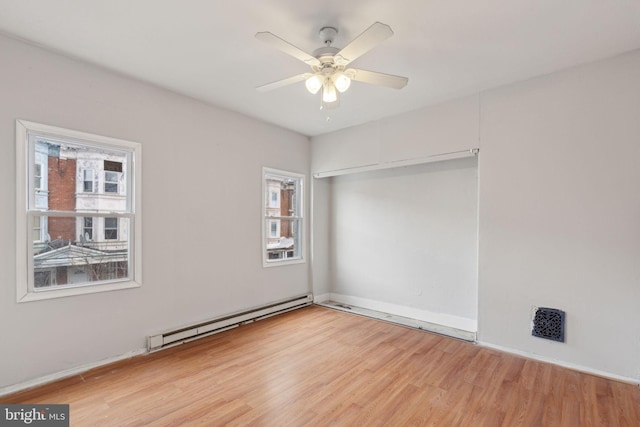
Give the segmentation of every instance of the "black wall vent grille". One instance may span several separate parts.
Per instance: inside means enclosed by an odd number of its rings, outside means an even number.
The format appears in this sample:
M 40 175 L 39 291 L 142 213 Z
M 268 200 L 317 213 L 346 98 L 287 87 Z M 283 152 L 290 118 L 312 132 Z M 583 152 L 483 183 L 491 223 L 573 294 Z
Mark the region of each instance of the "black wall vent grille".
M 540 307 L 536 310 L 533 322 L 532 336 L 535 336 L 561 342 L 564 342 L 565 318 L 565 312 L 557 309 Z

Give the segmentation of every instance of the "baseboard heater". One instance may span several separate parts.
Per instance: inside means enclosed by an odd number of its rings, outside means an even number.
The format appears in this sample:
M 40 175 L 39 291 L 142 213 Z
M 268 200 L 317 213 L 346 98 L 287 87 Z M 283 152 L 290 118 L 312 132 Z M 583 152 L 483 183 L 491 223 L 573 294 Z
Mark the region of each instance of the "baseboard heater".
M 313 294 L 308 294 L 258 307 L 248 310 L 232 314 L 186 326 L 170 330 L 160 334 L 149 336 L 147 342 L 148 351 L 151 352 L 170 347 L 197 339 L 237 327 L 242 324 L 266 318 L 312 304 L 313 300 Z

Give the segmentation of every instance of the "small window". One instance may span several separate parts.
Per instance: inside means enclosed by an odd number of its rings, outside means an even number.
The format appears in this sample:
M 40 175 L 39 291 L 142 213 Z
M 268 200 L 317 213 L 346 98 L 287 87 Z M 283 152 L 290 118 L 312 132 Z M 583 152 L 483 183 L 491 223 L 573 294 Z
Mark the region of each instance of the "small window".
M 32 217 L 33 237 L 33 241 L 35 242 L 39 242 L 43 240 L 42 231 L 42 226 L 41 217 L 35 216 Z
M 104 193 L 119 193 L 119 179 L 121 174 L 117 172 L 105 171 L 104 174 Z
M 48 270 L 49 271 L 41 271 L 35 272 L 34 277 L 34 286 L 37 288 L 46 288 L 51 286 L 55 284 L 54 280 L 55 276 L 53 276 L 52 271 Z
M 104 236 L 105 240 L 118 240 L 118 227 L 117 218 L 105 218 L 104 220 L 105 224 L 104 229 Z
M 42 165 L 38 163 L 37 162 L 34 166 L 34 186 L 35 190 L 40 190 L 43 188 L 42 185 Z
M 279 235 L 278 224 L 279 226 L 278 221 L 274 220 L 270 221 L 270 238 L 277 238 Z
M 269 207 L 271 208 L 275 208 L 279 207 L 280 202 L 279 201 L 280 190 L 271 190 L 270 193 L 270 198 Z
M 94 171 L 92 170 L 84 170 L 83 173 L 83 192 L 87 192 L 89 193 L 94 192 Z
M 263 173 L 263 256 L 263 263 L 264 267 L 294 263 L 304 262 L 303 255 L 303 217 L 302 213 L 303 199 L 303 175 L 294 173 L 264 168 Z
M 80 238 L 80 240 L 89 241 L 93 240 L 93 218 L 91 217 L 84 217 L 83 219 L 83 223 L 82 234 Z
M 17 195 L 16 212 L 17 302 L 23 302 L 137 287 L 142 283 L 141 268 L 140 164 L 141 146 L 137 143 L 19 120 L 16 123 L 16 139 Z M 97 192 L 96 182 L 102 169 L 105 173 L 105 192 Z M 103 193 L 116 192 L 118 197 Z

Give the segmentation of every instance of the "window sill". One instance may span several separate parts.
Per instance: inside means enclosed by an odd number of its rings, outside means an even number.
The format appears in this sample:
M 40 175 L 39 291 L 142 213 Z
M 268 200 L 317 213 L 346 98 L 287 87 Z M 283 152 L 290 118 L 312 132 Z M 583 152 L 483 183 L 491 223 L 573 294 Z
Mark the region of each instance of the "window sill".
M 80 295 L 89 294 L 142 287 L 140 283 L 133 281 L 123 281 L 121 282 L 109 283 L 105 284 L 71 287 L 66 287 L 62 289 L 53 289 L 25 292 L 18 296 L 17 301 L 19 303 L 58 298 Z
M 263 267 L 266 268 L 276 267 L 290 265 L 298 264 L 302 264 L 306 262 L 306 260 L 302 258 L 297 258 L 295 259 L 285 260 L 263 261 Z

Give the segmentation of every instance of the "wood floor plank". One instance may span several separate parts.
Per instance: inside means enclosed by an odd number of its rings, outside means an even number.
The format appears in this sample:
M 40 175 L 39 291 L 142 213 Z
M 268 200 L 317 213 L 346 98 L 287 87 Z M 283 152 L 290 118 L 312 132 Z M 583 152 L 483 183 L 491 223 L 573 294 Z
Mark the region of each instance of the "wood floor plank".
M 318 306 L 311 306 L 159 352 L 122 361 L 56 382 L 0 398 L 1 403 L 69 403 L 72 426 L 304 426 L 571 426 L 640 426 L 640 387 L 590 375 L 485 348 L 466 342 Z

